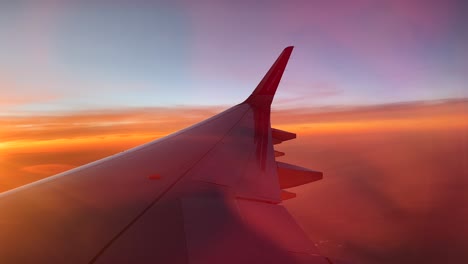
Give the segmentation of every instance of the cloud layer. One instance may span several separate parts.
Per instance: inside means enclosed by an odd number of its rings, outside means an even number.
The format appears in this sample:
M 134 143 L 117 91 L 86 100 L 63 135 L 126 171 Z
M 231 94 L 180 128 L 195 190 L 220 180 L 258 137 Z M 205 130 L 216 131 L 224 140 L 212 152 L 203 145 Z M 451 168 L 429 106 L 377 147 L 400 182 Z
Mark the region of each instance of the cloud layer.
M 278 150 L 286 152 L 286 156 L 278 159 L 325 172 L 323 181 L 293 189 L 299 196 L 285 203 L 323 253 L 340 258 L 353 259 L 359 263 L 427 263 L 455 262 L 467 257 L 465 250 L 468 245 L 465 223 L 468 219 L 468 200 L 464 192 L 468 188 L 467 173 L 468 100 L 452 100 L 448 101 L 405 103 L 359 107 L 307 108 L 272 110 L 272 126 L 298 133 L 298 139 L 275 146 Z M 219 108 L 147 108 L 73 112 L 27 116 L 0 116 L 0 192 L 95 160 L 163 136 L 220 112 Z

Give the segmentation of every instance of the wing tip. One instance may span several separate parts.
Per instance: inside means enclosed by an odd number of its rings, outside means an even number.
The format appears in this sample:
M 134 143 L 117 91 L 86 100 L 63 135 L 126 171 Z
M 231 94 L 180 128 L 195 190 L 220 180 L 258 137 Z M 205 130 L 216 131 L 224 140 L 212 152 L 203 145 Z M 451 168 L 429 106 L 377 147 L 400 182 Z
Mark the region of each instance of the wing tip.
M 281 53 L 278 57 L 274 63 L 253 92 L 244 102 L 247 103 L 258 106 L 270 106 L 278 86 L 288 62 L 291 54 L 293 50 L 294 46 L 287 46 Z

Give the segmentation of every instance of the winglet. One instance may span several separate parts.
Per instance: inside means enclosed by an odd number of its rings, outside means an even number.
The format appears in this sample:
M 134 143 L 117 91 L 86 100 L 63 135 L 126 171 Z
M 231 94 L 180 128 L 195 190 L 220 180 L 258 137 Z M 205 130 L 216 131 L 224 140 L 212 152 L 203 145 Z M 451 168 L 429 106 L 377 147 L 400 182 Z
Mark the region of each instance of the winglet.
M 288 46 L 290 47 L 285 48 L 273 65 L 271 67 L 264 77 L 250 96 L 243 102 L 260 107 L 269 107 L 271 104 L 284 71 L 293 49 L 293 46 Z

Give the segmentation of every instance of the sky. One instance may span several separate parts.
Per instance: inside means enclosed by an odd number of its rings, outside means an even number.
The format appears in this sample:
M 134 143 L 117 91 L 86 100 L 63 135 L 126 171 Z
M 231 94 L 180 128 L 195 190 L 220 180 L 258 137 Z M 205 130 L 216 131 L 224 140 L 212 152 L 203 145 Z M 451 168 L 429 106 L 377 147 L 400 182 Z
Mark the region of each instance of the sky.
M 333 1 L 196 1 L 117 1 L 9 1 L 1 4 L 0 15 L 0 115 L 28 113 L 71 111 L 100 108 L 171 106 L 223 106 L 241 102 L 252 90 L 284 47 L 294 45 L 294 51 L 275 103 L 276 107 L 377 104 L 394 102 L 467 97 L 468 93 L 466 86 L 468 66 L 467 4 L 463 1 Z
M 250 94 L 282 50 L 292 44 L 295 48 L 272 105 L 272 127 L 297 133 L 298 138 L 274 147 L 287 153 L 280 160 L 325 172 L 323 181 L 294 189 L 298 196 L 284 204 L 324 254 L 363 263 L 448 263 L 466 259 L 468 208 L 466 195 L 468 168 L 468 54 L 467 5 L 465 1 L 402 0 L 386 1 L 357 0 L 353 1 L 196 1 L 56 1 L 3 1 L 0 5 L 0 192 L 67 170 L 161 137 L 198 122 L 242 101 Z

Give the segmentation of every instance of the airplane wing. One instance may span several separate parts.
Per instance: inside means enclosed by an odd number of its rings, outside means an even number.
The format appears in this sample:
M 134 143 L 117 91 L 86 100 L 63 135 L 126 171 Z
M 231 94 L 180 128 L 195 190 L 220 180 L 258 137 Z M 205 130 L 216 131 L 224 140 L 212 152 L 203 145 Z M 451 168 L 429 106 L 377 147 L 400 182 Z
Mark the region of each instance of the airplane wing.
M 295 134 L 270 127 L 270 106 L 293 48 L 287 46 L 249 98 L 241 103 L 207 120 L 165 137 L 135 148 L 7 192 L 0 194 L 0 263 L 178 263 L 182 264 L 223 263 L 332 263 L 320 254 L 291 216 L 281 204 L 282 200 L 292 198 L 295 194 L 282 190 L 321 179 L 323 173 L 276 161 L 274 157 L 285 154 L 274 150 L 273 145 L 295 138 Z

